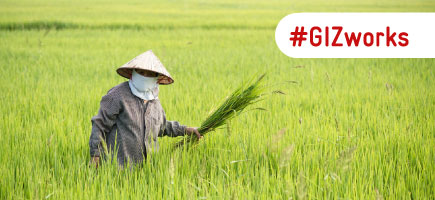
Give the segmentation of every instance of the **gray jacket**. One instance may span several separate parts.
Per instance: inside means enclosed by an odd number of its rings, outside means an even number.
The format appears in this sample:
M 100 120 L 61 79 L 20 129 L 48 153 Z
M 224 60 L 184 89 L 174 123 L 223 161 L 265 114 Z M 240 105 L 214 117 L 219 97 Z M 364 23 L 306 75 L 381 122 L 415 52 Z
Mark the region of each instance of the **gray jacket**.
M 106 95 L 102 97 L 98 114 L 91 119 L 92 125 L 92 130 L 89 143 L 91 157 L 98 156 L 105 157 L 104 151 L 103 140 L 107 146 L 108 153 L 117 153 L 118 164 L 123 165 L 128 160 L 137 163 L 142 162 L 148 152 L 158 149 L 158 144 L 157 137 L 166 136 L 176 137 L 185 135 L 185 130 L 186 126 L 181 125 L 176 121 L 167 121 L 164 111 L 158 99 L 150 100 L 146 102 L 132 94 L 129 86 L 128 81 L 120 84 L 110 89 Z

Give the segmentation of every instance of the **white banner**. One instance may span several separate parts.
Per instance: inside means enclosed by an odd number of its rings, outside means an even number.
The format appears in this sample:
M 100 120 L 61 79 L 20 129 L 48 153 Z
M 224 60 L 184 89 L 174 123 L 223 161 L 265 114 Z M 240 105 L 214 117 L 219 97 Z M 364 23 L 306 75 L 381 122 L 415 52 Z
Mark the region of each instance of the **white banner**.
M 276 43 L 281 51 L 288 56 L 296 58 L 435 58 L 435 13 L 295 13 L 284 17 L 279 23 L 276 29 L 275 36 Z

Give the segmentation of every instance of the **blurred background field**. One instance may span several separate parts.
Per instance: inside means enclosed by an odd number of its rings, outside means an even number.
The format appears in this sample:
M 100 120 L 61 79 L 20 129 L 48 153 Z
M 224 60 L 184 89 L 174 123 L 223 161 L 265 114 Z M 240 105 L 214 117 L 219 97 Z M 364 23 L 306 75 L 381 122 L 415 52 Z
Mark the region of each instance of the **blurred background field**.
M 281 53 L 275 44 L 274 32 L 279 20 L 288 14 L 296 12 L 435 12 L 435 1 L 180 1 L 147 2 L 143 1 L 0 1 L 0 7 L 0 153 L 0 199 L 122 199 L 129 198 L 152 199 L 254 199 L 377 199 L 381 198 L 404 199 L 433 199 L 435 184 L 435 88 L 434 59 L 292 59 Z M 230 126 L 209 134 L 196 149 L 171 152 L 170 147 L 178 139 L 160 138 L 161 152 L 151 156 L 141 169 L 119 171 L 115 165 L 106 164 L 97 171 L 88 167 L 89 155 L 88 143 L 91 127 L 90 119 L 97 113 L 100 99 L 109 89 L 125 80 L 116 74 L 115 68 L 151 48 L 162 61 L 175 80 L 174 84 L 160 87 L 160 98 L 168 118 L 190 126 L 199 126 L 213 107 L 217 106 L 233 89 L 257 72 L 268 72 L 267 82 L 287 94 L 273 96 L 257 105 L 268 110 L 248 112 L 231 121 Z

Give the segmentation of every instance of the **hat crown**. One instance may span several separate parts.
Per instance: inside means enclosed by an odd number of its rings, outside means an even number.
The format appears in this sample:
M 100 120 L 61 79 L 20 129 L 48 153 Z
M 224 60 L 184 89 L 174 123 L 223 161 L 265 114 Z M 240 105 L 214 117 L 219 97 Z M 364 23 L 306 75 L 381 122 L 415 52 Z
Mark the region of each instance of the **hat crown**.
M 157 57 L 152 51 L 153 50 L 149 50 L 139 55 L 117 69 L 118 74 L 128 79 L 131 75 L 131 71 L 134 69 L 139 69 L 146 70 L 158 73 L 164 77 L 158 82 L 161 84 L 170 84 L 174 82 L 174 80 L 158 58 Z

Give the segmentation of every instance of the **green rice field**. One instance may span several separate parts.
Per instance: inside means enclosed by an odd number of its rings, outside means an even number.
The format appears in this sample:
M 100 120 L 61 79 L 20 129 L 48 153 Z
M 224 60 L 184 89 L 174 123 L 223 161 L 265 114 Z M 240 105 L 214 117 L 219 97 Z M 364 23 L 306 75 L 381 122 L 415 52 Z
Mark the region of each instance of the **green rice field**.
M 423 0 L 361 0 L 263 1 L 195 0 L 177 1 L 169 0 L 148 2 L 139 0 L 109 1 L 0 0 L 0 199 L 435 199 L 435 59 L 298 59 L 290 58 L 281 53 L 275 42 L 275 27 L 284 16 L 298 12 L 435 12 L 435 1 Z M 266 110 L 251 110 L 231 120 L 229 124 L 204 136 L 196 148 L 171 150 L 179 138 L 160 137 L 160 151 L 150 155 L 140 168 L 121 169 L 114 163 L 104 163 L 97 170 L 89 165 L 89 138 L 91 131 L 91 117 L 97 114 L 101 98 L 110 88 L 126 80 L 115 73 L 116 68 L 151 48 L 175 79 L 174 85 L 160 86 L 159 98 L 169 120 L 176 120 L 185 125 L 196 127 L 238 86 L 256 74 L 266 72 L 265 82 L 274 90 L 281 90 L 285 95 L 271 95 L 251 108 L 261 107 Z

